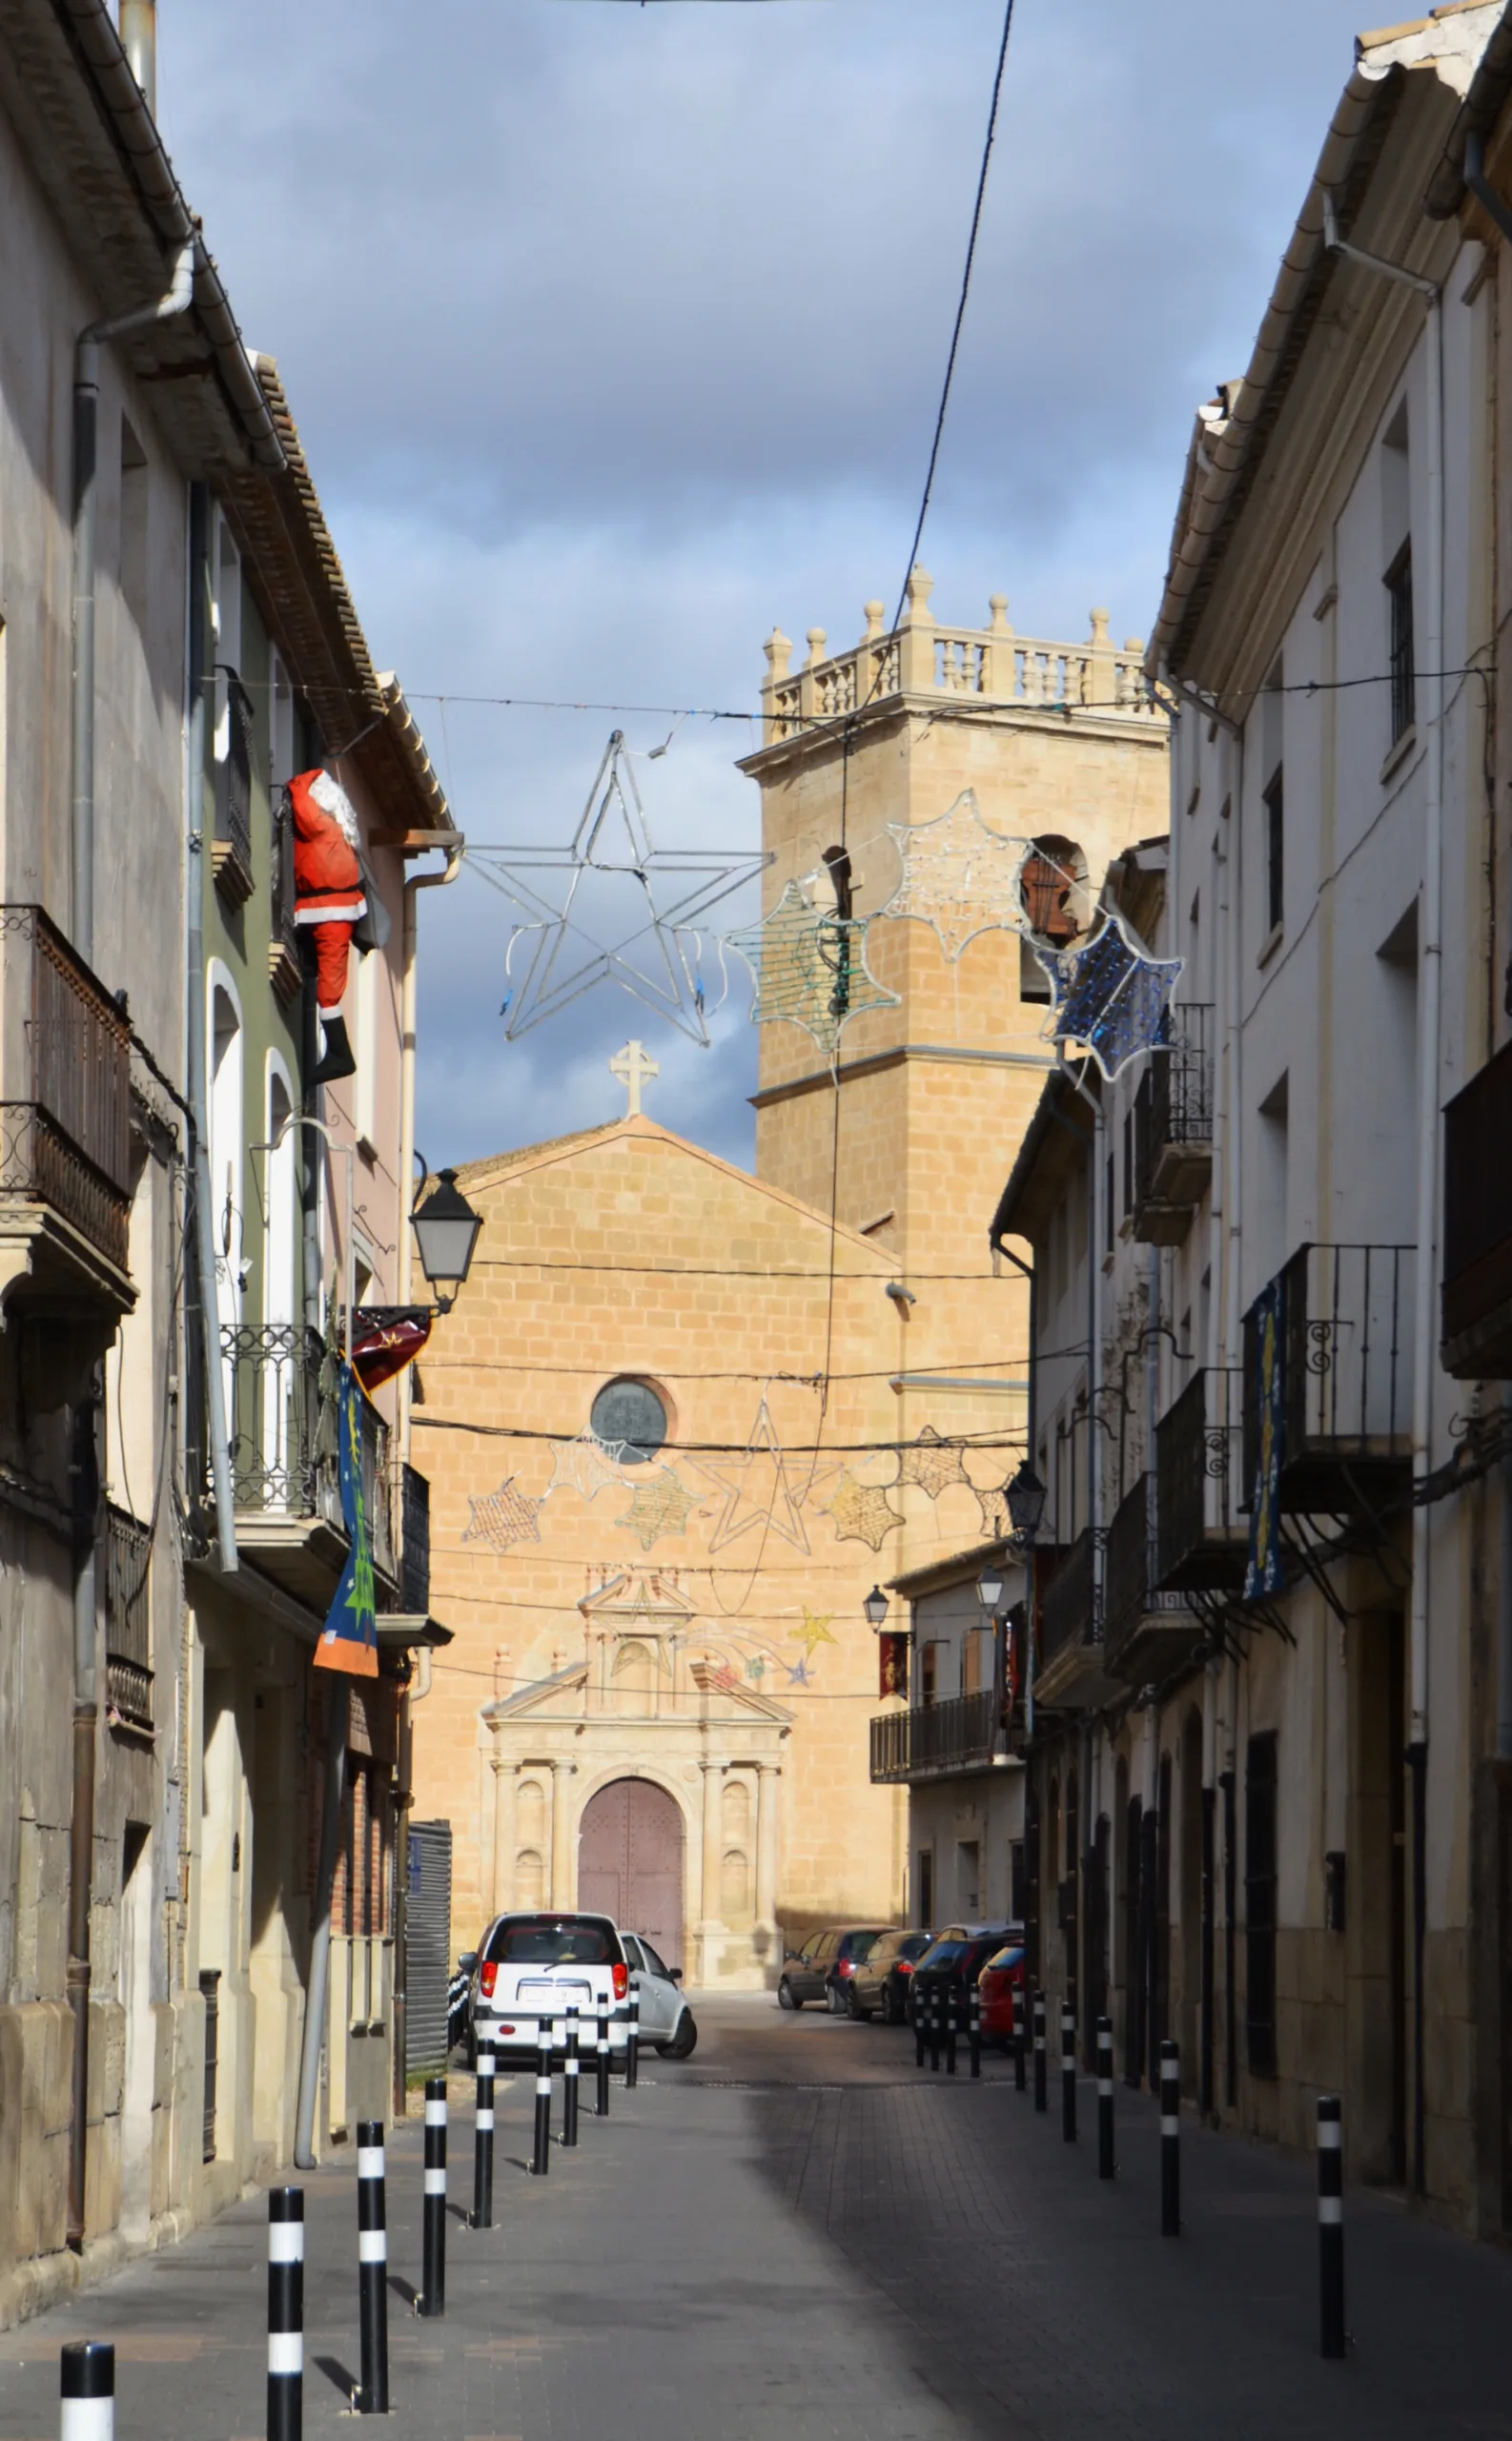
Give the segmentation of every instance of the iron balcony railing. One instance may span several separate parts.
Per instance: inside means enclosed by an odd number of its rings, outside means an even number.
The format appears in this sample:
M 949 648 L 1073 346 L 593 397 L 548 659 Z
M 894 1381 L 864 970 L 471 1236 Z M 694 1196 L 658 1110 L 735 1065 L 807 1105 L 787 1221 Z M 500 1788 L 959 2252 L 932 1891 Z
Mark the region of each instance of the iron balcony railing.
M 1339 1469 L 1399 1461 L 1408 1452 L 1412 1398 L 1411 1349 L 1414 1249 L 1411 1245 L 1308 1244 L 1301 1246 L 1244 1317 L 1243 1441 L 1245 1495 L 1251 1497 L 1260 1463 L 1267 1318 L 1275 1311 L 1277 1379 L 1273 1377 L 1273 1393 L 1282 1432 L 1281 1469 L 1283 1500 L 1294 1508 L 1327 1508 L 1342 1485 Z
M 1512 1045 L 1505 1045 L 1446 1105 L 1444 1115 L 1444 1181 L 1441 1333 L 1444 1365 L 1461 1379 L 1512 1379 Z
M 1040 1599 L 1040 1665 L 1043 1669 L 1057 1653 L 1074 1644 L 1095 1640 L 1100 1629 L 1095 1613 L 1095 1534 L 1088 1528 L 1068 1547 Z
M 1170 1010 L 1163 1035 L 1147 1062 L 1134 1102 L 1134 1200 L 1137 1213 L 1152 1205 L 1189 1206 L 1202 1189 L 1211 1149 L 1214 1111 L 1214 1012 L 1211 1004 L 1184 1003 Z
M 418 1617 L 428 1612 L 430 1594 L 430 1534 L 429 1482 L 425 1476 L 407 1464 L 401 1469 L 401 1548 L 399 1567 L 400 1607 L 405 1613 Z
M 261 1511 L 342 1525 L 338 1472 L 337 1371 L 320 1333 L 306 1324 L 223 1325 L 220 1344 L 228 1380 L 228 1413 L 234 1500 L 237 1512 Z M 361 1479 L 375 1567 L 392 1579 L 395 1569 L 388 1462 L 389 1428 L 365 1398 L 359 1402 Z
M 1103 1613 L 1105 1636 L 1111 1641 L 1127 1620 L 1138 1616 L 1148 1603 L 1154 1579 L 1154 1479 L 1141 1475 L 1118 1507 L 1108 1529 L 1105 1551 Z
M 1243 1372 L 1238 1366 L 1198 1370 L 1157 1424 L 1155 1438 L 1156 1500 L 1154 1582 L 1165 1589 L 1219 1588 L 1243 1569 L 1243 1509 L 1247 1505 L 1241 1438 Z
M 105 1537 L 105 1622 L 107 1706 L 112 1721 L 147 1733 L 153 1730 L 150 1590 L 151 1539 L 148 1528 L 113 1505 L 107 1507 Z
M 870 1721 L 870 1777 L 873 1782 L 898 1782 L 990 1766 L 1001 1709 L 999 1697 L 991 1689 L 932 1704 L 878 1715 Z
M 130 1025 L 127 1017 L 40 908 L 28 903 L 0 906 L 0 1196 L 48 1205 L 123 1274 L 128 1269 L 128 1226 L 132 1192 L 130 1119 Z

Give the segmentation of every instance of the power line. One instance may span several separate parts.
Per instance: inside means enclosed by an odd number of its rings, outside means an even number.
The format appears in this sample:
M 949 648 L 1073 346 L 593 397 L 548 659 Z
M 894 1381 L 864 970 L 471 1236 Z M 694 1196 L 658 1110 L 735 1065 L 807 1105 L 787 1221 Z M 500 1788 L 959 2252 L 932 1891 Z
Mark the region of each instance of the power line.
M 556 1431 L 434 1417 L 417 1409 L 412 1415 L 412 1426 L 452 1431 L 474 1436 L 568 1446 L 582 1440 L 582 1429 Z M 785 1441 L 782 1445 L 783 1455 L 794 1458 L 904 1453 L 918 1448 L 918 1438 L 881 1440 L 853 1444 Z M 940 1436 L 930 1448 L 956 1447 L 965 1450 L 1022 1449 L 1027 1446 L 1022 1432 L 1015 1434 L 956 1434 Z M 659 1452 L 745 1457 L 749 1454 L 749 1441 L 728 1444 L 666 1441 Z
M 680 1381 L 755 1382 L 817 1389 L 826 1382 L 890 1381 L 909 1369 L 896 1364 L 884 1367 L 831 1372 L 827 1365 L 805 1373 L 761 1368 L 726 1369 L 697 1369 L 674 1364 L 667 1367 Z M 497 1370 L 595 1379 L 603 1379 L 603 1364 L 560 1364 L 542 1361 L 474 1358 L 447 1358 L 437 1355 L 427 1359 L 426 1371 Z M 945 1373 L 1023 1366 L 1029 1360 L 1023 1355 L 1001 1359 L 939 1360 L 934 1369 Z

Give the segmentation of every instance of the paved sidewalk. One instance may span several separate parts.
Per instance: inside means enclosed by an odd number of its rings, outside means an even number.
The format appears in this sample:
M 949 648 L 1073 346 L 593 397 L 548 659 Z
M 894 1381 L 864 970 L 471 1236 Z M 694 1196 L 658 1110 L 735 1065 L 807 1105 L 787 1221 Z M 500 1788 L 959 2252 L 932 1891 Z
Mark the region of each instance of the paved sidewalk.
M 398 2288 L 419 2278 L 419 2126 L 410 2121 L 390 2143 L 392 2434 L 448 2441 L 943 2441 L 946 2434 L 1044 2441 L 1395 2441 L 1462 2433 L 1512 2436 L 1512 2260 L 1447 2237 L 1382 2200 L 1352 2193 L 1347 2203 L 1352 2361 L 1326 2366 L 1317 2357 L 1316 2230 L 1309 2169 L 1248 2145 L 1186 2130 L 1184 2237 L 1158 2239 L 1156 2135 L 1151 2107 L 1118 2089 L 1120 2179 L 1111 2190 L 1096 2181 L 1092 2088 L 1081 2085 L 1082 2141 L 1064 2145 L 1056 2108 L 1040 2120 L 995 2058 L 981 2083 L 915 2070 L 910 2039 L 878 2028 L 707 2002 L 700 2052 L 685 2066 L 651 2059 L 635 2096 L 616 2088 L 606 2126 L 584 2115 L 577 2156 L 557 2153 L 546 2182 L 527 2178 L 530 2082 L 501 2082 L 495 2230 L 476 2235 L 451 2220 L 446 2321 L 414 2320 Z M 69 2335 L 117 2341 L 119 2441 L 253 2441 L 263 2432 L 265 2205 L 242 2205 L 208 2232 L 0 2340 L 0 2441 L 40 2441 L 57 2431 L 57 2347 Z M 358 2363 L 355 2164 L 309 2176 L 306 2428 L 312 2441 L 352 2441 L 344 2384 Z M 453 2082 L 451 2193 L 458 2215 L 471 2195 L 470 2085 Z

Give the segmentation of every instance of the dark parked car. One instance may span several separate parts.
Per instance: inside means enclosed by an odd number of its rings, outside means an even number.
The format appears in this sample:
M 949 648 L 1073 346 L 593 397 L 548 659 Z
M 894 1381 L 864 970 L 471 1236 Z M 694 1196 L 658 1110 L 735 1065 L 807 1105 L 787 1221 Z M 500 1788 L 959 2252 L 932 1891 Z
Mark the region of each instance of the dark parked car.
M 886 1928 L 878 1926 L 835 1927 L 811 1935 L 797 1953 L 787 1952 L 778 1988 L 779 2004 L 786 2009 L 799 2009 L 808 2000 L 824 2001 L 833 2015 L 846 2013 L 849 1981 L 859 1960 L 865 1958 Z
M 848 2007 L 851 2018 L 868 2019 L 878 2013 L 886 2023 L 904 2022 L 908 1986 L 917 1961 L 937 1938 L 931 1931 L 902 1929 L 883 1933 L 856 1967 L 848 1983 Z
M 1022 1940 L 1022 1926 L 1002 1921 L 991 1925 L 953 1926 L 943 1932 L 917 1961 L 909 1986 L 909 2021 L 925 1997 L 936 1995 L 945 2008 L 953 1997 L 960 2031 L 965 2032 L 967 2020 L 967 1995 L 984 1966 L 1011 1939 Z

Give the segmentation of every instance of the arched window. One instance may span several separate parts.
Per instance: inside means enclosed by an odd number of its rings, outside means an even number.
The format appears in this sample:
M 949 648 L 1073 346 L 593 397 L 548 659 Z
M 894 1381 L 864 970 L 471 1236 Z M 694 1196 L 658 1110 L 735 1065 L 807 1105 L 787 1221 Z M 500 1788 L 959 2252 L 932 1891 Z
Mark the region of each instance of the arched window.
M 1018 886 L 1024 912 L 1032 930 L 1041 942 L 1056 950 L 1068 948 L 1087 927 L 1090 916 L 1087 862 L 1078 844 L 1055 833 L 1034 840 L 1021 869 Z M 1020 998 L 1026 1001 L 1048 1002 L 1051 996 L 1050 983 L 1029 939 L 1021 943 Z

